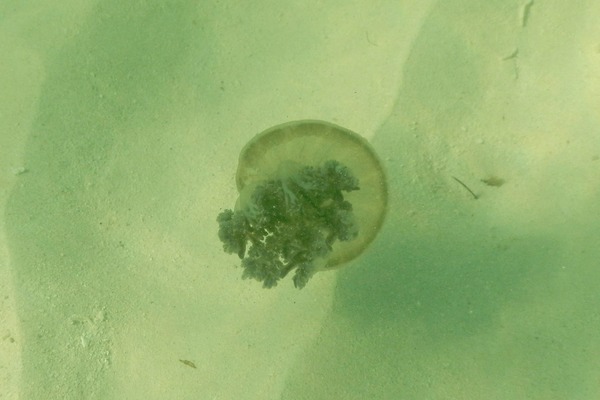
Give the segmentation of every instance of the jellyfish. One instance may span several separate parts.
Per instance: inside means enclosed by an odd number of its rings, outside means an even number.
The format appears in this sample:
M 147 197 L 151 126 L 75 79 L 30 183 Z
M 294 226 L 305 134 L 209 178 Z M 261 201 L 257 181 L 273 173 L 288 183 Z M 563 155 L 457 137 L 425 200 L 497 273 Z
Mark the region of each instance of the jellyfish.
M 387 186 L 385 174 L 380 161 L 371 145 L 361 136 L 347 129 L 328 122 L 315 120 L 302 120 L 277 125 L 255 136 L 241 151 L 236 174 L 236 184 L 239 195 L 234 208 L 224 210 L 217 218 L 220 239 L 226 252 L 239 255 L 244 271 L 242 277 L 258 280 L 267 288 L 276 286 L 278 281 L 294 270 L 293 283 L 298 288 L 303 288 L 315 273 L 342 267 L 363 253 L 379 232 L 385 217 L 387 206 Z

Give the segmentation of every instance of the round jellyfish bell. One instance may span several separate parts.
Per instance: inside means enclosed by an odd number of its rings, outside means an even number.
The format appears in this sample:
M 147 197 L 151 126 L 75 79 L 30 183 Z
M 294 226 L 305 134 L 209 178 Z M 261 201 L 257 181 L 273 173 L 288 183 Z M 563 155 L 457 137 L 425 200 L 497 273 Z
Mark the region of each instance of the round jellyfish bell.
M 358 134 L 328 122 L 313 120 L 302 120 L 277 125 L 255 136 L 241 151 L 235 180 L 239 196 L 234 210 L 227 210 L 219 215 L 219 236 L 223 242 L 225 251 L 238 254 L 244 268 L 244 277 L 258 279 L 266 287 L 272 287 L 292 270 L 296 270 L 293 280 L 296 287 L 302 288 L 314 273 L 340 267 L 359 256 L 375 238 L 383 222 L 387 207 L 387 185 L 384 171 L 378 157 L 368 142 Z

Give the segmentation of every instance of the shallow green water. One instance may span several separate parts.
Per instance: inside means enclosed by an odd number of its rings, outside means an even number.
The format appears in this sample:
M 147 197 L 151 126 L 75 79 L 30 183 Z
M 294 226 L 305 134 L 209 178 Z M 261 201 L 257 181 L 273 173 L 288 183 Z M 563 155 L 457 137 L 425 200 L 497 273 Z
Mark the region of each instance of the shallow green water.
M 0 93 L 1 242 L 0 277 L 4 294 L 0 308 L 1 397 L 9 399 L 557 399 L 594 399 L 600 396 L 599 233 L 600 163 L 600 49 L 599 6 L 594 2 L 457 0 L 442 2 L 261 2 L 246 6 L 233 2 L 59 2 L 51 7 L 4 2 L 0 9 Z M 320 273 L 300 292 L 285 280 L 270 291 L 240 277 L 237 258 L 223 253 L 217 235 L 216 215 L 236 202 L 234 177 L 239 151 L 253 135 L 277 123 L 306 118 L 329 120 L 368 137 L 387 169 L 391 205 L 381 233 L 363 256 L 339 271 Z M 468 185 L 477 199 L 455 180 Z

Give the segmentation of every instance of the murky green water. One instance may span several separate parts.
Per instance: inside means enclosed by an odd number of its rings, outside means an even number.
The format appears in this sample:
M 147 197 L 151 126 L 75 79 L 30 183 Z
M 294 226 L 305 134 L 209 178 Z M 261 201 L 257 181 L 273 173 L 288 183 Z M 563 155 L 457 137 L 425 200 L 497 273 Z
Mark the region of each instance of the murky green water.
M 600 164 L 600 6 L 592 1 L 453 1 L 257 2 L 77 2 L 64 0 L 48 6 L 4 2 L 0 7 L 0 188 L 0 290 L 0 397 L 10 399 L 593 399 L 600 397 L 599 230 Z M 322 119 L 349 128 L 368 139 L 381 159 L 388 175 L 389 209 L 381 233 L 362 256 L 340 270 L 317 273 L 303 290 L 296 290 L 288 278 L 267 291 L 257 282 L 241 279 L 238 257 L 223 253 L 215 216 L 236 201 L 235 175 L 239 151 L 257 133 L 276 124 L 299 119 Z

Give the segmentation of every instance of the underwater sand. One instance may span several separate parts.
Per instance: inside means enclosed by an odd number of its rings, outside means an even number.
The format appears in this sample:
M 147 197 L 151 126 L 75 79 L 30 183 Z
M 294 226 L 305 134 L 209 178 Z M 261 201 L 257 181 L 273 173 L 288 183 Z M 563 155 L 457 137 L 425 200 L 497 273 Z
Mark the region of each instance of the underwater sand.
M 600 23 L 600 3 L 592 0 L 454 1 L 254 2 L 248 6 L 235 2 L 89 2 L 66 0 L 45 6 L 6 1 L 0 5 L 0 331 L 0 399 L 540 399 L 600 399 Z M 236 202 L 235 173 L 239 151 L 256 133 L 282 122 L 306 118 L 328 120 L 364 135 L 378 152 L 389 175 L 390 208 L 382 231 L 364 255 L 341 270 L 317 274 L 303 290 L 295 290 L 289 278 L 270 291 L 242 278 L 236 257 L 224 253 L 217 236 L 216 215 Z

